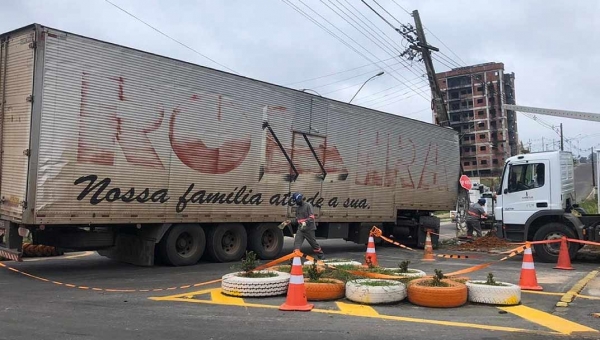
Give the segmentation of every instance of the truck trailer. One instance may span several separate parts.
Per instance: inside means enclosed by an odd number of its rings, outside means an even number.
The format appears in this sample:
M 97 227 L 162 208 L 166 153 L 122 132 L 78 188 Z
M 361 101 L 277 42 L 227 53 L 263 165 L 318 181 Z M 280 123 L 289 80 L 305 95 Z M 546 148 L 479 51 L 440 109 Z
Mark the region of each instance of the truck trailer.
M 458 133 L 451 129 L 334 100 L 308 93 L 35 24 L 0 35 L 1 160 L 0 173 L 0 256 L 20 260 L 22 237 L 31 234 L 33 242 L 69 250 L 94 250 L 105 256 L 137 265 L 153 265 L 155 260 L 175 266 L 196 264 L 203 256 L 217 262 L 238 261 L 248 249 L 257 253 L 261 259 L 272 259 L 281 254 L 284 236 L 293 236 L 292 232 L 278 229 L 279 223 L 295 215 L 290 193 L 301 192 L 315 208 L 318 238 L 338 238 L 361 244 L 367 243 L 370 229 L 375 225 L 399 241 L 423 246 L 427 228 L 439 232 L 439 221 L 431 212 L 455 208 L 460 171 Z

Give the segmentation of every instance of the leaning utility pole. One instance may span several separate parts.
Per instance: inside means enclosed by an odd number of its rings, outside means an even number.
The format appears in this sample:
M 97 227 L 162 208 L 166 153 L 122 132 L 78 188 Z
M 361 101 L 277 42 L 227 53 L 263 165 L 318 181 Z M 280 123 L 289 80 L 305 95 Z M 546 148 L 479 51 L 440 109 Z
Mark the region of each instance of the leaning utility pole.
M 449 115 L 440 90 L 432 60 L 430 50 L 439 51 L 439 49 L 427 44 L 427 42 L 418 11 L 414 9 L 413 14 L 416 28 L 417 40 L 416 46 L 411 46 L 421 52 L 422 58 L 426 68 L 432 94 L 432 108 L 436 107 L 436 124 L 446 127 L 450 126 L 450 122 Z

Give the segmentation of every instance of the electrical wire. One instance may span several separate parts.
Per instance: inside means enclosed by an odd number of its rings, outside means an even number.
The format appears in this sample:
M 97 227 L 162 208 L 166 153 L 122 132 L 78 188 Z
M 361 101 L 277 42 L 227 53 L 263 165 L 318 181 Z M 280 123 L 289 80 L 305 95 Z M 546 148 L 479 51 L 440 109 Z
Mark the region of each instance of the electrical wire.
M 281 0 L 285 3 L 293 8 L 299 13 L 304 16 L 312 22 L 329 33 L 341 42 L 346 46 L 364 58 L 372 63 L 376 63 L 375 62 L 344 40 L 309 15 L 301 9 L 287 0 Z M 383 61 L 374 55 L 369 51 L 359 44 L 352 38 L 317 12 L 300 0 L 301 3 L 324 20 L 343 34 L 355 43 L 360 46 L 364 49 L 370 54 L 381 62 Z M 424 99 L 429 102 L 431 100 L 422 95 L 424 94 L 414 91 L 418 94 Z M 404 85 L 404 82 L 403 82 L 392 74 L 389 75 Z
M 239 73 L 232 69 L 224 65 L 205 55 L 191 47 L 165 33 L 141 19 L 128 11 L 120 7 L 109 0 L 104 0 L 108 3 L 125 13 L 134 18 L 155 31 L 177 43 L 186 48 L 205 58 L 222 67 L 234 73 L 239 75 Z
M 376 42 L 368 36 L 361 30 L 357 28 L 354 24 L 349 21 L 326 3 L 322 0 L 320 1 L 326 6 L 333 12 L 349 24 L 368 39 L 380 48 L 386 52 L 386 48 L 383 47 Z M 372 33 L 367 30 L 364 30 L 380 42 L 379 38 L 375 37 Z M 333 4 L 339 11 L 345 14 L 337 5 Z M 364 27 L 356 22 L 353 18 L 349 18 L 356 23 L 364 29 Z M 399 72 L 399 75 L 403 78 L 408 81 L 408 79 L 401 74 Z M 388 51 L 391 51 L 392 56 L 394 53 L 394 51 L 388 47 Z M 413 73 L 418 76 L 419 75 L 413 72 L 409 67 L 408 69 Z M 412 87 L 413 86 L 415 85 L 411 83 Z
M 397 98 L 403 95 L 410 93 L 410 91 L 405 91 L 402 93 L 398 93 L 403 91 L 397 91 L 383 96 L 379 98 L 375 98 L 367 100 L 361 102 L 357 102 L 357 104 L 362 105 L 366 104 L 367 103 L 372 103 L 380 101 L 386 101 L 392 99 Z M 417 89 L 422 89 L 430 87 L 429 86 L 428 82 L 427 84 L 422 85 Z M 385 98 L 388 97 L 390 98 Z

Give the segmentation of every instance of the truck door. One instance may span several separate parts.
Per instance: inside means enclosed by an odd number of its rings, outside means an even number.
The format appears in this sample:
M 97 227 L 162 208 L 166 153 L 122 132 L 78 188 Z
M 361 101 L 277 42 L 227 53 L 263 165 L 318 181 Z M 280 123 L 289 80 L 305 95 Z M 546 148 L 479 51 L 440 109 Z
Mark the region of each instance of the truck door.
M 548 209 L 550 200 L 551 191 L 550 170 L 549 161 L 543 160 L 538 160 L 519 163 L 508 164 L 502 187 L 502 198 L 501 202 L 502 218 L 504 224 L 511 224 L 524 225 L 530 216 L 538 211 Z

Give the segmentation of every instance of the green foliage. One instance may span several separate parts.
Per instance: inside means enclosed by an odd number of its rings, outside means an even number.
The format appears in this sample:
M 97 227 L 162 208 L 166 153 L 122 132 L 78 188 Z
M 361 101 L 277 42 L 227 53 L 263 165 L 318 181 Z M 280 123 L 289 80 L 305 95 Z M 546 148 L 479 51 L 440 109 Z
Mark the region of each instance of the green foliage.
M 314 282 L 318 282 L 322 275 L 322 272 L 319 271 L 316 261 L 314 261 L 308 269 L 308 272 L 307 272 L 309 280 Z
M 256 254 L 252 251 L 246 251 L 244 258 L 241 261 L 241 268 L 244 272 L 248 272 L 253 271 L 257 266 L 258 268 L 258 262 L 259 264 Z
M 371 280 L 366 281 L 360 282 L 360 285 L 371 286 L 393 286 L 398 285 L 398 283 L 391 281 Z
M 401 273 L 408 273 L 408 267 L 410 263 L 410 261 L 403 261 L 398 264 L 400 274 Z

